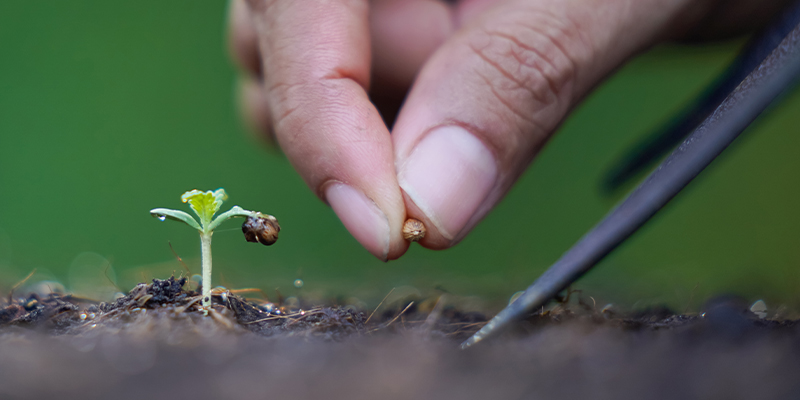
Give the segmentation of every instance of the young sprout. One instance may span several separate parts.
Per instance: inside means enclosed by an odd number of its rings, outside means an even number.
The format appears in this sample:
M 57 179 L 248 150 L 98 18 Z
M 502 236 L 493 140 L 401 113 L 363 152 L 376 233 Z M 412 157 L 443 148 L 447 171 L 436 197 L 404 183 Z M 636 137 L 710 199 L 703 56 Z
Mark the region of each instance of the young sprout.
M 199 231 L 201 240 L 202 282 L 202 306 L 207 309 L 211 303 L 211 272 L 212 268 L 211 241 L 213 231 L 225 220 L 236 217 L 247 218 L 242 227 L 246 240 L 250 242 L 259 242 L 265 245 L 271 245 L 277 240 L 280 227 L 275 217 L 258 212 L 246 210 L 236 206 L 214 218 L 215 214 L 220 210 L 222 203 L 228 198 L 223 188 L 204 192 L 196 189 L 184 193 L 180 198 L 184 203 L 188 203 L 199 219 L 199 221 L 184 211 L 162 208 L 150 209 L 150 214 L 162 221 L 168 219 L 183 222 Z

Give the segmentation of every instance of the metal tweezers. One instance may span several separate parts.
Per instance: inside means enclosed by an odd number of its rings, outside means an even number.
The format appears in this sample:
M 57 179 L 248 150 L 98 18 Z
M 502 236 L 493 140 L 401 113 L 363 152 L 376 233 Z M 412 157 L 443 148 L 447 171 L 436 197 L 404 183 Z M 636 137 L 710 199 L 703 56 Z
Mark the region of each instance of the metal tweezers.
M 516 299 L 460 346 L 466 348 L 499 333 L 516 321 L 543 306 L 588 271 L 641 227 L 685 187 L 720 154 L 776 99 L 800 78 L 800 0 L 787 9 L 760 35 L 746 49 L 724 81 L 717 86 L 733 88 L 725 98 L 711 96 L 706 100 L 713 105 L 701 104 L 698 109 L 706 108 L 709 113 L 667 159 L 598 224 L 585 235 Z M 697 113 L 691 113 L 686 119 L 696 118 Z M 744 70 L 747 74 L 736 72 L 736 68 Z

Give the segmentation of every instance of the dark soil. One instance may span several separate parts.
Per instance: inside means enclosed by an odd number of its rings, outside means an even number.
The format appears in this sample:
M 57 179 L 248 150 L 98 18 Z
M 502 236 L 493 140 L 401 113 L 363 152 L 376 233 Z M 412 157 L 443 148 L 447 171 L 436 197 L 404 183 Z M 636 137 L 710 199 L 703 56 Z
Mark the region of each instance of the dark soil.
M 64 399 L 219 398 L 492 399 L 498 398 L 687 399 L 800 398 L 800 331 L 796 320 L 759 319 L 734 297 L 710 301 L 702 315 L 679 315 L 667 309 L 653 309 L 633 315 L 618 315 L 608 310 L 599 311 L 579 300 L 576 304 L 561 304 L 531 316 L 506 335 L 461 352 L 457 345 L 487 322 L 480 313 L 463 313 L 444 299 L 414 303 L 375 313 L 344 307 L 321 307 L 305 304 L 286 305 L 248 301 L 228 291 L 214 293 L 212 309 L 204 316 L 198 291 L 185 289 L 186 280 L 172 278 L 139 285 L 113 303 L 91 304 L 69 296 L 59 295 L 16 297 L 0 313 L 0 399 Z

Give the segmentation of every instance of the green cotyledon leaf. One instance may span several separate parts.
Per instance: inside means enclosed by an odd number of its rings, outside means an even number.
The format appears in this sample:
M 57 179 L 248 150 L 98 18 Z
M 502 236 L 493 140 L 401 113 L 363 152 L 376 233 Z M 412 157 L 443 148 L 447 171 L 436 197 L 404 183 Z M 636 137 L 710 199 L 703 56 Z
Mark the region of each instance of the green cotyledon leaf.
M 157 218 L 162 221 L 169 219 L 183 222 L 192 227 L 202 232 L 202 228 L 192 216 L 182 211 L 163 208 L 158 208 L 150 210 L 151 215 Z
M 208 191 L 204 192 L 196 189 L 186 192 L 181 197 L 182 202 L 189 204 L 192 209 L 198 216 L 204 229 L 207 229 L 215 213 L 219 211 L 223 202 L 227 199 L 227 195 L 222 187 L 214 191 Z
M 234 206 L 232 209 L 221 214 L 215 218 L 207 228 L 207 229 L 212 231 L 218 227 L 221 223 L 228 219 L 235 217 L 243 217 L 245 218 L 251 216 L 262 215 L 256 212 L 243 209 L 238 206 Z

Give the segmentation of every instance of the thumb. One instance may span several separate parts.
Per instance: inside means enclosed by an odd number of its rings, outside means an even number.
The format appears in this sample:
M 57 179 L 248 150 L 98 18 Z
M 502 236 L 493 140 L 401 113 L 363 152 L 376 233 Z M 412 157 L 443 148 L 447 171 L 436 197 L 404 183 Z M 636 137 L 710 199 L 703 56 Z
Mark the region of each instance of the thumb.
M 505 195 L 565 116 L 587 92 L 622 62 L 666 34 L 679 16 L 685 16 L 690 0 L 567 0 L 561 1 L 529 0 L 506 2 L 488 11 L 458 32 L 435 53 L 421 71 L 399 116 L 392 134 L 399 184 L 403 190 L 409 215 L 425 222 L 429 229 L 422 246 L 437 249 L 450 247 L 464 237 L 487 212 Z

